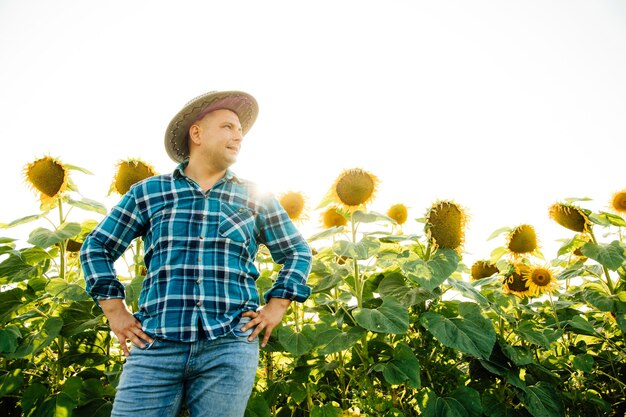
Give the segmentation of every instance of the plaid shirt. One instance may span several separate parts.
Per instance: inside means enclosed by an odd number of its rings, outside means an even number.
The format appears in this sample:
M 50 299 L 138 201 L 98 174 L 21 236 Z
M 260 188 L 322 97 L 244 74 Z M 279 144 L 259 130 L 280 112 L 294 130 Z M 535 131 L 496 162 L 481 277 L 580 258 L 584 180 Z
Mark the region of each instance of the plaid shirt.
M 265 295 L 266 300 L 275 297 L 303 302 L 310 294 L 310 288 L 305 284 L 311 263 L 311 250 L 275 197 L 260 192 L 250 183 L 239 179 L 230 171 L 206 193 L 192 180 L 184 175 L 184 162 L 173 173 L 149 178 L 134 185 L 109 214 L 89 235 L 83 244 L 80 255 L 88 292 L 95 300 L 125 297 L 124 287 L 117 278 L 113 265 L 136 237 L 143 236 L 145 262 L 147 271 L 139 298 L 139 309 L 135 314 L 148 334 L 166 339 L 187 342 L 199 340 L 199 324 L 208 338 L 213 339 L 228 333 L 238 323 L 241 312 L 257 309 L 260 301 L 255 281 L 259 273 L 254 263 L 259 244 L 264 244 L 269 250 L 275 262 L 283 265 L 273 286 Z

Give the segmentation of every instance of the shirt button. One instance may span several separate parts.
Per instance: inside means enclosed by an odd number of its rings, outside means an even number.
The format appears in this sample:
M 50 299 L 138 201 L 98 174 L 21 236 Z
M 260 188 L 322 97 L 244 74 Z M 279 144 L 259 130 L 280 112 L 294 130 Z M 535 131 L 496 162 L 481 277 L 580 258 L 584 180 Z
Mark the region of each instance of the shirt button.
M 199 240 L 203 240 L 205 238 L 203 236 L 199 236 Z
M 203 303 L 200 301 L 199 301 L 195 304 L 199 307 L 201 307 Z
M 200 284 L 201 282 L 201 280 L 199 279 L 195 281 L 197 282 L 195 283 Z

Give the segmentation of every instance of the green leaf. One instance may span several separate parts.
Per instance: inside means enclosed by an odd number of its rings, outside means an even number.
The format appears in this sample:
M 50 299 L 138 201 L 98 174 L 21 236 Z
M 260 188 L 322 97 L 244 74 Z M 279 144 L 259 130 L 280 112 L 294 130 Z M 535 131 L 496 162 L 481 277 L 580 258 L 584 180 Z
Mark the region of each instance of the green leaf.
M 36 215 L 29 215 L 13 221 L 7 224 L 1 223 L 0 224 L 0 229 L 10 228 L 37 220 L 43 217 L 48 212 Z
M 469 417 L 482 417 L 483 411 L 480 395 L 477 390 L 467 387 L 459 387 L 452 395 L 452 397 L 462 404 Z
M 271 412 L 269 406 L 266 401 L 261 395 L 257 393 L 253 393 L 253 395 L 249 398 L 245 412 L 244 417 L 271 417 Z
M 83 198 L 80 200 L 74 200 L 70 198 L 66 201 L 71 205 L 75 207 L 80 208 L 87 211 L 95 212 L 102 215 L 106 215 L 108 210 L 103 204 L 91 199 Z
M 395 299 L 387 297 L 383 299 L 383 304 L 379 307 L 375 309 L 362 308 L 355 311 L 354 316 L 355 320 L 361 327 L 374 332 L 382 333 L 403 334 L 407 332 L 409 323 L 409 316 L 406 308 Z
M 342 409 L 331 404 L 325 404 L 321 406 L 314 405 L 311 411 L 310 417 L 341 417 L 342 413 Z
M 360 211 L 356 211 L 353 216 L 354 223 L 371 223 L 381 221 L 387 222 L 392 224 L 396 224 L 395 220 L 383 214 L 376 212 L 372 211 L 366 212 Z
M 596 334 L 594 327 L 584 318 L 580 316 L 576 315 L 566 322 L 574 329 L 578 331 L 573 332 L 577 334 L 592 335 Z
M 11 317 L 12 313 L 22 307 L 24 291 L 19 288 L 15 288 L 7 291 L 0 292 L 0 324 L 6 323 Z
M 540 382 L 535 385 L 527 387 L 525 391 L 520 391 L 521 394 L 518 396 L 529 412 L 535 417 L 563 417 L 565 414 L 557 392 L 551 385 L 543 382 Z
M 281 345 L 291 354 L 296 357 L 307 353 L 313 349 L 313 343 L 302 332 L 295 332 L 288 326 L 284 326 L 279 329 L 278 335 L 278 339 Z
M 138 311 L 138 302 L 143 282 L 145 278 L 143 275 L 140 275 L 133 277 L 130 283 L 125 285 L 125 301 L 127 305 L 132 307 L 134 311 Z
M 437 313 L 431 312 L 426 312 L 421 315 L 420 320 L 421 324 L 441 343 L 446 346 L 456 349 L 481 359 L 488 359 L 490 355 L 496 340 L 496 336 L 492 322 L 481 316 L 478 305 L 467 303 L 461 303 L 459 307 L 459 311 L 463 318 L 455 318 L 449 319 Z
M 87 169 L 77 166 L 70 164 L 65 163 L 63 164 L 66 169 L 71 170 L 77 171 L 88 175 L 93 175 L 93 173 Z
M 21 369 L 15 369 L 5 374 L 0 377 L 0 398 L 4 397 L 5 395 L 10 394 L 18 390 L 22 386 L 23 380 L 23 375 Z
M 335 254 L 339 256 L 345 256 L 349 258 L 361 260 L 366 260 L 377 254 L 381 244 L 377 240 L 364 238 L 359 242 L 355 243 L 344 240 L 339 240 L 333 244 L 332 249 Z
M 483 306 L 487 306 L 491 304 L 490 301 L 470 284 L 460 280 L 452 278 L 448 278 L 447 281 L 450 285 L 462 295 L 477 302 L 478 303 Z
M 538 345 L 546 349 L 549 349 L 552 341 L 545 332 L 537 330 L 532 322 L 528 321 L 524 321 L 519 324 L 517 328 L 517 332 L 522 338 L 528 342 Z
M 573 366 L 577 369 L 590 374 L 593 370 L 594 359 L 591 355 L 584 353 L 586 354 L 580 354 L 576 355 L 573 361 Z
M 594 307 L 601 311 L 606 312 L 615 312 L 615 302 L 614 298 L 606 293 L 602 290 L 597 288 L 592 287 L 588 287 L 583 290 L 582 295 L 585 301 Z
M 412 349 L 406 343 L 399 343 L 394 350 L 394 355 L 392 360 L 384 364 L 383 375 L 386 381 L 392 385 L 398 385 L 407 382 L 407 385 L 416 389 L 421 389 L 420 364 Z
M 619 227 L 626 227 L 626 222 L 621 216 L 611 213 L 604 212 L 600 212 L 596 214 L 594 213 L 589 216 L 590 220 L 597 224 L 604 225 L 602 226 L 607 226 L 611 225 Z
M 312 242 L 318 240 L 328 238 L 344 231 L 345 227 L 343 226 L 336 226 L 322 231 L 313 235 L 307 239 L 308 242 Z
M 626 260 L 624 245 L 619 241 L 614 241 L 609 244 L 595 244 L 590 242 L 585 244 L 581 249 L 581 252 L 586 256 L 596 261 L 611 270 L 617 270 Z
M 82 301 L 90 299 L 90 297 L 83 286 L 68 282 L 61 278 L 54 278 L 49 281 L 46 287 L 47 292 L 52 296 L 61 298 L 70 301 Z
M 64 417 L 72 415 L 72 411 L 76 404 L 74 402 L 71 398 L 64 393 L 60 393 L 47 397 L 42 403 L 36 407 L 30 417 Z
M 377 289 L 378 292 L 383 298 L 388 297 L 393 297 L 406 307 L 414 306 L 431 298 L 431 294 L 422 288 L 420 287 L 411 287 L 407 286 L 404 276 L 398 272 L 393 272 L 385 275 L 385 276 L 381 281 Z
M 81 226 L 77 223 L 62 223 L 55 232 L 44 228 L 38 228 L 32 231 L 29 236 L 28 243 L 38 246 L 42 248 L 46 248 L 78 235 L 81 231 Z
M 23 252 L 18 252 L 18 254 L 12 254 L 0 264 L 0 283 L 12 283 L 24 281 L 32 276 L 38 271 L 38 267 L 28 263 L 23 255 Z
M 364 333 L 364 330 L 358 327 L 353 327 L 347 332 L 343 332 L 337 329 L 333 329 L 327 330 L 319 334 L 316 338 L 317 345 L 323 347 L 318 351 L 322 355 L 327 355 L 349 349 L 361 338 Z
M 450 397 L 440 397 L 431 391 L 427 394 L 426 405 L 423 411 L 423 417 L 470 417 L 470 415 L 461 402 L 454 398 Z
M 89 401 L 82 405 L 74 409 L 72 417 L 110 417 L 112 409 L 112 402 L 102 398 L 98 398 L 93 400 Z
M 454 250 L 446 249 L 439 249 L 429 261 L 425 262 L 421 260 L 416 260 L 407 262 L 401 265 L 403 271 L 409 279 L 422 286 L 432 292 L 438 287 L 458 268 L 459 256 Z
M 18 345 L 18 338 L 20 337 L 20 333 L 18 329 L 12 325 L 8 327 L 0 330 L 0 353 L 13 353 L 16 349 Z
M 27 387 L 24 391 L 21 399 L 21 403 L 23 415 L 27 416 L 31 415 L 30 411 L 41 405 L 48 392 L 47 388 L 43 385 L 39 383 L 35 383 Z

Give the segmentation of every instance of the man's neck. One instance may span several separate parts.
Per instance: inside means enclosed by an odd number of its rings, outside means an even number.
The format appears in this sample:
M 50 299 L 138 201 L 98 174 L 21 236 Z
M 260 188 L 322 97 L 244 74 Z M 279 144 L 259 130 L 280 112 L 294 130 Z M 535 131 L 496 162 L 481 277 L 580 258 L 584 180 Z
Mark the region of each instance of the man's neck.
M 192 158 L 184 171 L 185 175 L 193 180 L 206 192 L 217 182 L 226 175 L 226 169 L 217 169 L 209 165 L 203 165 L 199 163 L 195 163 Z

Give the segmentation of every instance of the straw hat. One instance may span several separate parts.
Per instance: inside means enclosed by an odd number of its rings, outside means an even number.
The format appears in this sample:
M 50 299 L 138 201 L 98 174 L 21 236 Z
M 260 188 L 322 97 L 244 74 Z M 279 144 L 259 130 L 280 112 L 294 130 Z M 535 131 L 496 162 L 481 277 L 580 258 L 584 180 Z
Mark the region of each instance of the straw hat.
M 213 91 L 197 97 L 188 102 L 174 117 L 169 124 L 166 130 L 165 137 L 165 146 L 168 156 L 176 162 L 182 162 L 189 156 L 188 141 L 188 134 L 190 126 L 211 112 L 220 109 L 227 109 L 233 111 L 238 115 L 242 129 L 242 134 L 245 135 L 253 125 L 258 115 L 258 105 L 254 97 L 246 93 L 237 91 L 227 91 L 223 92 Z

